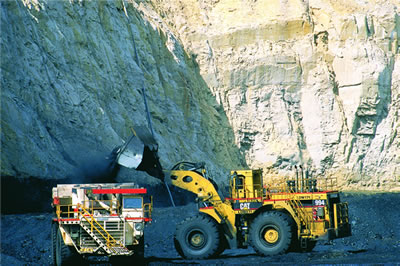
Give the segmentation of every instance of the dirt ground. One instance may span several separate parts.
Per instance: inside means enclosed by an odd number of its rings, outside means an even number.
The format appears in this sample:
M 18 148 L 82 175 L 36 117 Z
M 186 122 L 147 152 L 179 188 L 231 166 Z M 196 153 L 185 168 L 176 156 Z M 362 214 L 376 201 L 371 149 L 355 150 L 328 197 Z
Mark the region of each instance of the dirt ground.
M 349 202 L 349 213 L 352 226 L 353 236 L 332 241 L 319 242 L 311 253 L 291 253 L 270 257 L 262 257 L 257 255 L 252 248 L 227 250 L 219 257 L 215 259 L 190 261 L 182 259 L 175 250 L 173 243 L 173 235 L 177 224 L 186 217 L 197 214 L 196 206 L 192 204 L 176 207 L 155 208 L 153 214 L 153 222 L 145 228 L 146 241 L 145 248 L 145 259 L 143 263 L 133 262 L 133 264 L 159 265 L 194 264 L 207 265 L 212 264 L 225 265 L 274 264 L 391 264 L 400 264 L 400 194 L 389 193 L 379 194 L 342 193 L 341 197 L 343 201 Z M 28 214 L 10 214 L 1 216 L 1 265 L 51 265 L 50 238 L 50 229 L 51 213 L 30 213 Z M 100 261 L 95 258 L 91 258 L 88 264 L 93 265 L 110 265 L 106 259 Z

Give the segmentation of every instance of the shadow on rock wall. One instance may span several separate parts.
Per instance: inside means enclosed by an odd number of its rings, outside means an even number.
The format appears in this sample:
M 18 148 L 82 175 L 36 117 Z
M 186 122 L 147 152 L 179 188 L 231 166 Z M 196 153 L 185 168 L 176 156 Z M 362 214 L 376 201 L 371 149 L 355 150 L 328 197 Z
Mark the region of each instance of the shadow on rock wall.
M 11 27 L 1 27 L 2 104 L 1 171 L 2 212 L 29 212 L 50 210 L 51 188 L 58 183 L 83 183 L 123 181 L 136 181 L 134 174 L 118 177 L 118 168 L 109 167 L 108 153 L 130 135 L 132 126 L 146 124 L 146 120 L 142 96 L 139 89 L 141 82 L 148 90 L 148 98 L 157 139 L 160 145 L 160 156 L 163 165 L 171 165 L 180 160 L 205 161 L 217 175 L 214 179 L 221 181 L 226 167 L 243 167 L 245 161 L 234 143 L 234 136 L 225 113 L 218 105 L 200 74 L 195 59 L 189 57 L 177 40 L 173 40 L 173 52 L 166 46 L 173 36 L 153 27 L 134 6 L 127 7 L 128 18 L 119 3 L 101 2 L 88 2 L 84 4 L 54 1 L 35 6 L 17 1 L 13 2 L 0 2 L 2 23 Z M 152 181 L 150 191 L 159 197 L 154 201 L 161 206 L 168 206 L 169 199 L 163 184 Z M 191 195 L 173 188 L 174 196 L 180 204 L 193 199 Z M 135 57 L 132 37 L 136 40 L 142 63 L 138 63 Z M 142 178 L 139 184 L 148 187 Z

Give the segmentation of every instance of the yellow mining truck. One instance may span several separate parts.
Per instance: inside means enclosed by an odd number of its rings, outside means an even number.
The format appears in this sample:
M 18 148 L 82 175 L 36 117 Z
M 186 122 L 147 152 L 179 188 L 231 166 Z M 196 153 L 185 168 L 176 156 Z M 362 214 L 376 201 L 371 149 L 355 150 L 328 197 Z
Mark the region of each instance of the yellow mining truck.
M 52 244 L 53 264 L 62 265 L 77 263 L 85 256 L 99 255 L 108 256 L 116 259 L 129 258 L 141 259 L 144 254 L 144 237 L 143 232 L 145 223 L 151 222 L 152 202 L 152 197 L 146 198 L 147 189 L 139 187 L 133 183 L 126 183 L 106 184 L 60 184 L 53 188 L 52 193 L 54 213 L 52 221 Z
M 280 254 L 290 251 L 311 251 L 318 240 L 329 240 L 344 237 L 351 235 L 351 228 L 349 223 L 347 203 L 340 202 L 339 192 L 335 190 L 329 190 L 327 186 L 323 189 L 317 189 L 318 180 L 309 177 L 302 168 L 296 168 L 296 177 L 271 184 L 263 184 L 262 170 L 240 170 L 232 171 L 229 178 L 230 190 L 230 197 L 223 200 L 214 182 L 207 175 L 205 165 L 187 162 L 177 163 L 171 170 L 171 184 L 196 194 L 199 207 L 199 215 L 188 218 L 177 226 L 174 241 L 177 252 L 183 257 L 189 259 L 202 259 L 217 256 L 227 248 L 245 248 L 250 245 L 254 248 L 256 252 L 264 256 Z

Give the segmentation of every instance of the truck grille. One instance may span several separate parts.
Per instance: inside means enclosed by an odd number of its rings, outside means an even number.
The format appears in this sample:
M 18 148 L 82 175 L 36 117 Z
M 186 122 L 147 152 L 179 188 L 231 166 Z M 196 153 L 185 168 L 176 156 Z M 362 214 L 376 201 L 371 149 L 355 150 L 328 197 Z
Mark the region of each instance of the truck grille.
M 125 244 L 124 231 L 125 233 L 125 224 L 123 221 L 119 220 L 105 221 L 97 220 L 98 223 L 117 241 L 123 244 Z M 80 244 L 81 248 L 91 248 L 95 249 L 98 245 L 96 241 L 82 228 L 80 228 Z M 93 232 L 96 237 L 100 239 L 105 241 L 104 238 L 97 230 L 93 229 Z M 91 227 L 90 223 L 84 220 L 80 221 L 89 228 Z

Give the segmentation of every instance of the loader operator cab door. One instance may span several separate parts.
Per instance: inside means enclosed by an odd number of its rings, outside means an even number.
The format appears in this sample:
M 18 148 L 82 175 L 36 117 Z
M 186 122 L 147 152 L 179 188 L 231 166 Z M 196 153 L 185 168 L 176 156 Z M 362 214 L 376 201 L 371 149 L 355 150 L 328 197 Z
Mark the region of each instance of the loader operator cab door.
M 230 186 L 231 190 L 231 197 L 234 198 L 244 198 L 245 196 L 245 177 L 246 176 L 238 174 L 236 171 L 231 174 Z
M 231 196 L 233 198 L 251 198 L 262 197 L 263 190 L 262 171 L 261 169 L 257 170 L 242 170 L 232 171 L 230 180 Z

